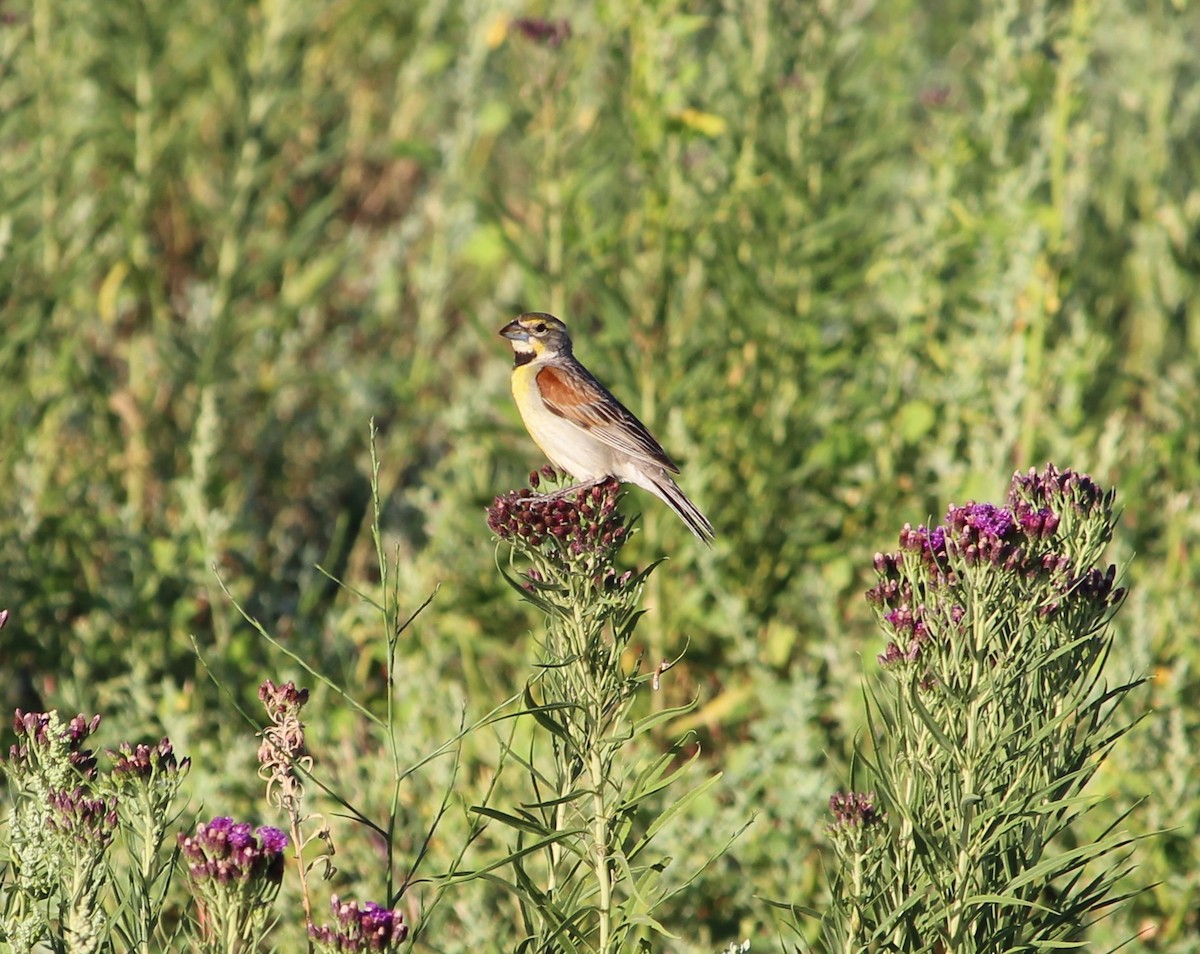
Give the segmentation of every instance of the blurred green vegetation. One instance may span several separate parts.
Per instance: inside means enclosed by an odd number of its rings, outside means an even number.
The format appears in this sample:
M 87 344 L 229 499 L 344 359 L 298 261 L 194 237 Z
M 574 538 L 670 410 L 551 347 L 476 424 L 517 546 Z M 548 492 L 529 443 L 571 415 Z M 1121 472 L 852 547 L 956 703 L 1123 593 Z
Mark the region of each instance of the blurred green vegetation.
M 883 646 L 863 599 L 872 554 L 952 502 L 1000 497 L 1013 470 L 1052 460 L 1119 488 L 1124 514 L 1113 558 L 1133 557 L 1114 673 L 1152 672 L 1147 717 L 1099 777 L 1116 810 L 1144 797 L 1130 824 L 1163 834 L 1140 847 L 1136 885 L 1158 884 L 1094 930 L 1099 947 L 1141 935 L 1129 950 L 1195 951 L 1200 944 L 1200 772 L 1191 741 L 1200 727 L 1200 551 L 1200 16 L 1194 3 L 1115 1 L 736 0 L 525 7 L 499 0 L 267 0 L 5 1 L 0 10 L 0 550 L 0 604 L 13 610 L 0 651 L 15 705 L 35 687 L 49 706 L 105 712 L 112 738 L 169 735 L 196 764 L 189 782 L 196 805 L 243 816 L 258 799 L 253 737 L 193 655 L 192 634 L 220 680 L 247 701 L 261 680 L 301 675 L 242 620 L 218 583 L 289 648 L 382 706 L 383 642 L 374 613 L 315 566 L 369 592 L 379 581 L 370 537 L 368 419 L 381 426 L 387 547 L 398 559 L 401 597 L 414 607 L 438 590 L 401 645 L 398 693 L 413 761 L 523 684 L 532 616 L 501 583 L 482 507 L 542 462 L 507 395 L 508 353 L 495 330 L 520 309 L 553 310 L 570 324 L 582 359 L 648 423 L 684 468 L 681 484 L 718 528 L 711 553 L 645 494 L 643 532 L 626 552 L 642 564 L 668 554 L 649 591 L 648 659 L 688 652 L 663 694 L 700 703 L 689 725 L 725 781 L 677 837 L 682 869 L 757 812 L 756 822 L 694 889 L 673 923 L 689 952 L 750 935 L 759 951 L 780 943 L 765 897 L 821 906 L 824 799 L 845 780 L 848 745 L 861 727 L 860 676 Z M 389 780 L 335 697 L 315 692 L 309 745 L 326 775 L 384 814 Z M 504 949 L 515 910 L 476 886 L 440 906 L 421 943 L 438 950 Z M 340 891 L 379 894 L 378 848 L 360 831 L 339 831 Z M 439 760 L 403 790 L 416 847 L 450 774 Z M 467 802 L 488 782 L 498 745 L 484 732 L 468 740 L 456 785 Z M 557 45 L 521 27 L 525 16 L 569 17 L 570 36 Z M 431 871 L 454 855 L 456 827 L 448 821 L 431 846 Z

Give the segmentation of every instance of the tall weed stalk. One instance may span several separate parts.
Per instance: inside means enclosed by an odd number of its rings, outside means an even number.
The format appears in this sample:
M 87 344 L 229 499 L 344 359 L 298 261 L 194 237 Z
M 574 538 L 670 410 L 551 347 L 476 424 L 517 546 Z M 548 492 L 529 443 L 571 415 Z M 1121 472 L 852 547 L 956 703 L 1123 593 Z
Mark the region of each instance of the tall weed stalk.
M 619 484 L 611 479 L 595 486 L 564 489 L 543 496 L 526 489 L 497 498 L 489 513 L 489 526 L 510 546 L 513 562 L 500 570 L 514 589 L 543 612 L 544 628 L 538 642 L 539 657 L 524 693 L 525 708 L 538 727 L 527 754 L 512 753 L 528 773 L 533 798 L 511 812 L 481 807 L 479 813 L 510 828 L 514 835 L 510 854 L 484 874 L 511 888 L 518 900 L 526 934 L 519 951 L 609 952 L 651 949 L 650 936 L 673 936 L 654 916 L 655 909 L 681 886 L 663 876 L 670 862 L 653 851 L 656 833 L 720 776 L 714 776 L 664 805 L 663 795 L 688 769 L 691 761 L 676 746 L 662 753 L 651 743 L 651 730 L 690 709 L 689 705 L 638 716 L 638 701 L 658 685 L 669 663 L 644 668 L 633 639 L 641 616 L 640 597 L 653 565 L 640 572 L 617 570 L 616 561 L 634 523 L 618 512 Z M 543 473 L 551 483 L 562 479 L 548 468 Z M 535 472 L 530 483 L 537 488 L 542 480 Z

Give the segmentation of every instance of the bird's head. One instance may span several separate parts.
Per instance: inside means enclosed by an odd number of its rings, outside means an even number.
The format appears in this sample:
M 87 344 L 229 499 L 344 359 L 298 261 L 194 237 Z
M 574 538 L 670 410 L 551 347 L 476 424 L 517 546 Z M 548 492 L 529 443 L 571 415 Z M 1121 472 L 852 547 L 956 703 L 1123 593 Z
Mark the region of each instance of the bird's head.
M 572 346 L 570 336 L 563 322 L 548 313 L 533 312 L 521 315 L 500 329 L 499 334 L 508 339 L 516 355 L 518 365 L 531 361 L 538 357 L 570 354 Z

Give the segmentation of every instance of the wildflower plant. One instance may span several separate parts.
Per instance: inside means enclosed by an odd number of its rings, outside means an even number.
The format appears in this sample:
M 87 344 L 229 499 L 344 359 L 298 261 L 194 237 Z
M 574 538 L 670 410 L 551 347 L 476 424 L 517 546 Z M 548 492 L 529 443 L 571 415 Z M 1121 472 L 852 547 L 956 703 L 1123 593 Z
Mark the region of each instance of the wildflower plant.
M 832 910 L 824 921 L 828 949 L 969 952 L 997 952 L 1082 944 L 1088 925 L 1114 903 L 1114 885 L 1124 875 L 1130 837 L 1117 831 L 1118 818 L 1100 839 L 1072 845 L 1067 832 L 1099 799 L 1083 792 L 1109 751 L 1127 729 L 1114 710 L 1139 681 L 1109 686 L 1102 673 L 1113 640 L 1107 623 L 1123 598 L 1115 567 L 1099 564 L 1114 527 L 1113 495 L 1083 475 L 1051 466 L 1014 477 L 1005 506 L 977 503 L 950 507 L 941 526 L 903 527 L 896 553 L 876 555 L 877 584 L 867 594 L 890 640 L 877 659 L 884 673 L 869 691 L 872 748 L 862 758 L 878 795 L 835 795 L 832 837 L 838 862 Z
M 223 816 L 198 825 L 194 834 L 179 834 L 180 852 L 198 908 L 198 919 L 191 931 L 195 948 L 205 954 L 236 954 L 258 950 L 271 925 L 271 908 L 282 882 L 288 838 L 281 830 L 266 825 L 253 830 L 250 824 Z
M 323 861 L 326 877 L 332 872 L 331 858 L 334 849 L 329 829 L 321 816 L 303 812 L 304 787 L 302 773 L 311 772 L 313 761 L 306 748 L 304 725 L 300 718 L 301 709 L 308 703 L 309 691 L 305 688 L 299 688 L 291 681 L 278 685 L 268 678 L 259 687 L 259 697 L 265 708 L 270 722 L 261 732 L 262 742 L 258 750 L 259 777 L 266 782 L 267 801 L 286 815 L 297 859 L 306 923 L 310 928 L 313 923 L 308 877 L 312 867 Z M 305 862 L 304 849 L 310 842 L 319 842 L 323 849 L 316 859 Z M 305 836 L 303 826 L 309 822 L 317 822 L 315 833 Z
M 30 950 L 37 942 L 53 940 L 74 950 L 97 950 L 104 935 L 106 919 L 98 901 L 106 880 L 105 858 L 117 827 L 116 800 L 94 791 L 98 765 L 94 752 L 85 745 L 101 720 L 78 715 L 64 725 L 56 712 L 28 713 L 17 710 L 12 724 L 17 737 L 3 766 L 15 801 L 8 836 L 10 856 L 8 887 L 3 923 L 3 936 L 15 950 Z
M 335 923 L 331 925 L 309 925 L 309 935 L 317 950 L 329 954 L 358 954 L 362 952 L 396 952 L 408 936 L 408 927 L 400 910 L 389 909 L 374 902 L 367 902 L 361 905 L 356 902 L 344 900 L 334 895 L 331 902 Z
M 114 920 L 113 930 L 127 950 L 148 953 L 162 948 L 160 917 L 174 869 L 175 854 L 163 851 L 170 831 L 177 821 L 179 812 L 175 807 L 181 785 L 190 768 L 191 759 L 177 757 L 170 739 L 164 737 L 156 745 L 122 743 L 118 748 L 107 752 L 112 764 L 106 781 L 116 800 L 121 834 L 129 859 L 125 880 L 116 879 L 114 885 L 120 900 Z
M 190 760 L 176 758 L 169 739 L 154 745 L 124 743 L 106 753 L 112 766 L 105 772 L 89 743 L 100 724 L 100 717 L 76 716 L 64 724 L 56 712 L 27 713 L 17 709 L 13 723 L 17 740 L 3 764 L 12 802 L 7 833 L 8 870 L 4 888 L 3 938 L 17 951 L 42 943 L 54 950 L 84 951 L 105 950 L 118 942 L 123 950 L 146 952 L 163 949 L 166 941 L 159 925 L 173 870 L 173 854 L 162 849 L 176 814 L 173 805 Z
M 647 757 L 639 751 L 651 729 L 688 708 L 666 709 L 638 718 L 634 707 L 647 688 L 656 688 L 668 664 L 645 671 L 631 650 L 643 586 L 653 567 L 640 572 L 617 569 L 616 561 L 634 523 L 619 512 L 620 486 L 614 479 L 583 487 L 564 487 L 565 477 L 548 468 L 530 475 L 530 487 L 498 497 L 488 511 L 488 525 L 511 551 L 504 578 L 545 616 L 536 671 L 527 684 L 523 702 L 539 730 L 525 764 L 534 796 L 511 813 L 484 807 L 477 811 L 512 828 L 517 839 L 505 862 L 512 874 L 504 883 L 517 895 L 527 935 L 521 950 L 609 952 L 647 945 L 649 932 L 670 936 L 652 912 L 670 893 L 661 875 L 668 863 L 649 851 L 656 833 L 715 777 L 662 809 L 655 799 L 687 769 L 675 751 Z

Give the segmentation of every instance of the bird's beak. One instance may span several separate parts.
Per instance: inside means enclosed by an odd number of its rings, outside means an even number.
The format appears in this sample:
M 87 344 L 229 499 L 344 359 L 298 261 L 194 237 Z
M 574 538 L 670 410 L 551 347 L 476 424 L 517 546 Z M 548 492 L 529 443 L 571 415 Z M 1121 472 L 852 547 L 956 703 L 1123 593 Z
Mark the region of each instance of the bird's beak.
M 499 334 L 507 339 L 515 341 L 528 341 L 529 337 L 528 333 L 520 324 L 518 320 L 515 319 L 500 329 Z

